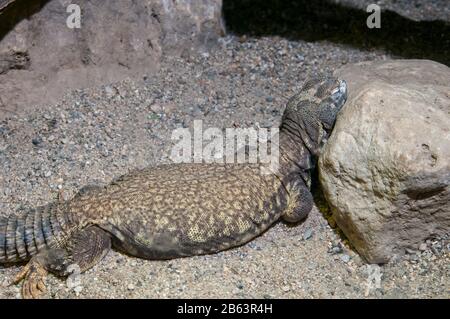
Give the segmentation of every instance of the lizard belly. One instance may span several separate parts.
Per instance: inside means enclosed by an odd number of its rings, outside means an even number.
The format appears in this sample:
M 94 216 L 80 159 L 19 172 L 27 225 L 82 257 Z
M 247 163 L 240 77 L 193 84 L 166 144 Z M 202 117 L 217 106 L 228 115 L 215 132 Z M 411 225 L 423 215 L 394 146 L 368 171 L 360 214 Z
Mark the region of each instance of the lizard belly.
M 120 250 L 137 257 L 148 259 L 167 259 L 212 253 L 224 250 L 244 244 L 262 233 L 274 222 L 280 217 L 276 211 L 272 214 L 258 212 L 262 217 L 255 219 L 248 217 L 242 217 L 233 220 L 228 224 L 222 219 L 212 218 L 208 221 L 199 221 L 195 223 L 190 223 L 186 220 L 174 227 L 158 228 L 152 223 L 149 225 L 141 222 L 122 224 L 120 226 L 108 225 L 102 227 L 113 235 L 113 245 Z
M 261 175 L 258 166 L 234 165 L 218 166 L 214 165 L 178 165 L 164 169 L 153 169 L 120 181 L 117 185 L 109 188 L 106 201 L 111 208 L 111 213 L 105 224 L 99 226 L 110 232 L 114 236 L 113 245 L 131 255 L 148 259 L 164 259 L 211 253 L 243 244 L 263 232 L 279 217 L 286 204 L 286 194 L 278 179 L 274 176 Z

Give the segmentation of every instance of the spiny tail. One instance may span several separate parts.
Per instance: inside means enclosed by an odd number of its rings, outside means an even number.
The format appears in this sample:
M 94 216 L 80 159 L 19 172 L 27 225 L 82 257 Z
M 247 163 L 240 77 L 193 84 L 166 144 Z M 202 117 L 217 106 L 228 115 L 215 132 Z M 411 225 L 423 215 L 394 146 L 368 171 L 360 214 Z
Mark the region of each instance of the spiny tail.
M 19 215 L 11 215 L 8 217 L 0 217 L 0 263 L 13 263 L 26 261 L 39 252 L 43 248 L 50 245 L 54 239 L 64 228 L 67 222 L 64 217 L 55 207 L 55 205 L 48 205 L 50 206 L 41 207 Z

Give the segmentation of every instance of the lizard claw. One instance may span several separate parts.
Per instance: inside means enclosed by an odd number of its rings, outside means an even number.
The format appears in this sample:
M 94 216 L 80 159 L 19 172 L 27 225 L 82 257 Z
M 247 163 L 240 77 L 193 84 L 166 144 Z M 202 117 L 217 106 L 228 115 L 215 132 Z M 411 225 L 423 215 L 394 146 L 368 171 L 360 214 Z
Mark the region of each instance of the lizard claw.
M 39 262 L 35 260 L 31 260 L 14 278 L 10 285 L 14 285 L 19 283 L 20 281 L 24 280 L 22 288 L 22 295 L 24 299 L 36 299 L 41 297 L 46 291 L 45 280 L 47 276 L 47 271 Z
M 18 283 L 24 279 L 25 279 L 26 275 L 30 268 L 30 264 L 29 263 L 23 267 L 21 271 L 17 274 L 16 275 L 7 285 L 9 287 L 14 286 L 12 285 L 17 285 Z

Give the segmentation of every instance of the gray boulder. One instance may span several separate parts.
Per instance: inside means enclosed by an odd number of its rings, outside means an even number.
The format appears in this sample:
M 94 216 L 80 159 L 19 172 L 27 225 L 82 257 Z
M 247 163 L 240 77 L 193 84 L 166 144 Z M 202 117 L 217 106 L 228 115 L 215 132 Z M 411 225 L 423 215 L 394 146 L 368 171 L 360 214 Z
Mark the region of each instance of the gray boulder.
M 103 0 L 78 1 L 62 0 L 42 0 L 24 1 L 0 0 L 0 118 L 5 115 L 4 110 L 19 112 L 36 105 L 54 103 L 67 91 L 119 81 L 126 78 L 141 79 L 143 75 L 151 74 L 157 71 L 161 57 L 167 54 L 179 54 L 183 52 L 210 46 L 224 32 L 221 17 L 222 0 L 145 0 L 141 1 Z M 73 24 L 67 23 L 74 11 L 68 10 L 70 3 L 78 3 L 81 10 L 80 28 L 73 28 Z
M 319 159 L 320 181 L 336 222 L 359 253 L 371 263 L 385 263 L 395 255 L 403 254 L 406 249 L 418 249 L 419 245 L 427 239 L 450 231 L 450 69 L 441 64 L 425 60 L 399 60 L 382 62 L 367 62 L 346 66 L 336 72 L 339 77 L 348 81 L 349 97 L 346 105 L 339 115 L 334 131 Z

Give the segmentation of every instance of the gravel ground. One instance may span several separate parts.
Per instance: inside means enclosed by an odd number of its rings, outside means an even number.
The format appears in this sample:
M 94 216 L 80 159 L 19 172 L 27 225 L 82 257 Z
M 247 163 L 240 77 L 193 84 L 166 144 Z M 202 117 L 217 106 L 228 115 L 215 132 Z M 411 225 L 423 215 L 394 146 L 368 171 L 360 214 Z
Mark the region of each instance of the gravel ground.
M 172 145 L 171 134 L 175 128 L 192 127 L 194 119 L 202 119 L 204 127 L 268 127 L 278 124 L 286 98 L 299 89 L 308 72 L 329 72 L 346 63 L 368 60 L 391 59 L 380 51 L 369 52 L 325 42 L 316 43 L 292 42 L 280 38 L 244 39 L 229 36 L 220 40 L 220 45 L 208 53 L 193 53 L 177 58 L 166 58 L 158 74 L 145 77 L 143 83 L 125 81 L 97 88 L 75 91 L 65 97 L 59 104 L 44 108 L 35 108 L 27 114 L 15 116 L 0 122 L 0 214 L 5 215 L 54 201 L 59 191 L 68 199 L 83 185 L 108 183 L 112 179 L 133 169 L 168 162 Z M 50 276 L 48 280 L 49 298 L 176 298 L 217 297 L 230 298 L 354 298 L 450 298 L 450 236 L 431 240 L 423 244 L 420 251 L 415 251 L 384 266 L 366 265 L 334 227 L 333 221 L 315 207 L 307 220 L 294 227 L 280 222 L 250 244 L 218 254 L 165 261 L 146 261 L 125 256 L 113 251 L 100 263 L 79 277 L 80 282 L 66 281 Z M 5 285 L 17 271 L 18 267 L 0 268 L 0 284 Z M 20 298 L 19 287 L 13 286 L 0 289 L 0 298 Z

